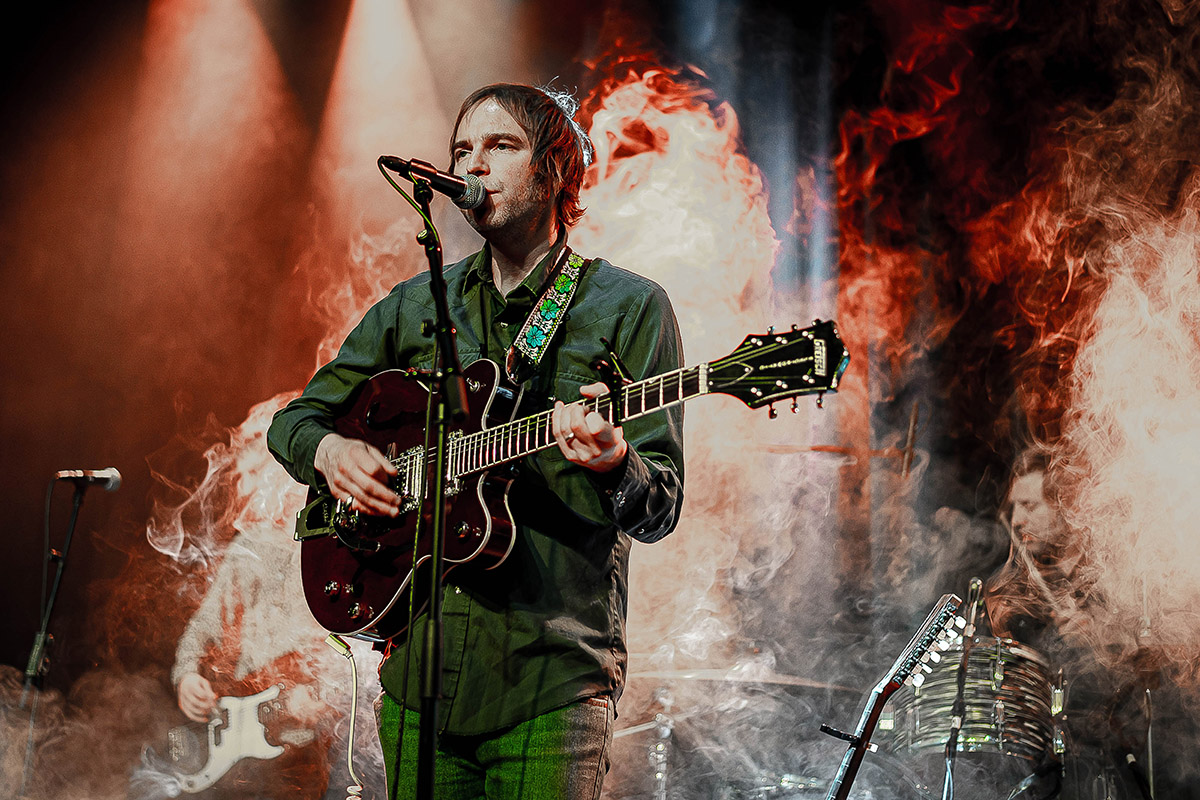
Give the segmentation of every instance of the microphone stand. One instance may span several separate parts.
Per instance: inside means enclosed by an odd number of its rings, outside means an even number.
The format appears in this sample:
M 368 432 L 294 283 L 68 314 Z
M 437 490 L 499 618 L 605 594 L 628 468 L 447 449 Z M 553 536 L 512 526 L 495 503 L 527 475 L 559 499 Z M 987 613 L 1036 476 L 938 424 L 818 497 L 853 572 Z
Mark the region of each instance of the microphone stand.
M 414 177 L 414 198 L 420 206 L 426 227 L 416 238 L 424 247 L 431 275 L 430 287 L 437 316 L 436 322 L 424 321 L 424 335 L 435 337 L 439 358 L 434 377 L 436 449 L 433 483 L 431 546 L 428 617 L 423 647 L 417 777 L 417 798 L 433 798 L 443 651 L 442 599 L 445 521 L 445 492 L 449 420 L 460 421 L 467 415 L 465 384 L 454 338 L 454 329 L 450 321 L 440 239 L 432 225 L 430 207 L 433 191 L 428 181 Z
M 969 583 L 968 598 L 968 614 L 967 623 L 963 631 L 963 647 L 956 679 L 956 692 L 952 707 L 952 721 L 944 752 L 945 772 L 942 795 L 942 800 L 954 800 L 954 768 L 959 736 L 964 723 L 965 711 L 965 686 L 970 654 L 974 640 L 976 618 L 982 595 L 982 581 L 978 578 L 972 578 Z
M 45 675 L 50 667 L 46 648 L 54 642 L 48 631 L 58 593 L 62 582 L 66 561 L 87 484 L 76 483 L 72 509 L 62 551 L 57 553 L 51 549 L 47 555 L 57 560 L 56 574 L 48 600 L 44 596 L 41 624 L 35 638 L 25 672 L 24 684 L 19 706 L 25 709 L 30 693 Z M 34 749 L 35 724 L 40 693 L 35 691 L 29 718 L 29 731 L 21 783 L 17 797 L 24 797 L 32 772 Z M 46 512 L 49 525 L 49 504 L 50 498 L 48 493 Z M 48 491 L 52 492 L 53 484 Z

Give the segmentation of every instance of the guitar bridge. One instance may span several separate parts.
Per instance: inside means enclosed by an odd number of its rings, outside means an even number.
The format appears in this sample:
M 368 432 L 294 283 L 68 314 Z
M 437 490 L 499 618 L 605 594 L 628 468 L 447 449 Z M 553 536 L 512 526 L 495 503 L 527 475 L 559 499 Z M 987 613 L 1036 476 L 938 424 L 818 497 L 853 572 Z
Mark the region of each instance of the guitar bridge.
M 294 534 L 294 540 L 301 542 L 319 537 L 336 535 L 333 525 L 333 499 L 327 495 L 321 495 L 307 505 L 297 513 L 297 518 Z

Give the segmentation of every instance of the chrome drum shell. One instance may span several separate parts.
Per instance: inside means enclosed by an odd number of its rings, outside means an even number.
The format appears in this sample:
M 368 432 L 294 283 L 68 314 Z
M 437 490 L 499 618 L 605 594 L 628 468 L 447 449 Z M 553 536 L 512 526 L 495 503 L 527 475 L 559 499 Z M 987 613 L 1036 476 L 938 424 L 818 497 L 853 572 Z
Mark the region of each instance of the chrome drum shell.
M 965 712 L 957 748 L 959 752 L 1002 754 L 1023 759 L 1035 764 L 1056 748 L 1051 670 L 1047 659 L 1035 650 L 1012 639 L 974 636 L 968 657 L 964 690 Z M 919 688 L 899 693 L 893 698 L 891 711 L 881 723 L 881 729 L 891 728 L 892 751 L 897 755 L 944 752 L 951 727 L 959 667 L 962 659 L 962 641 L 945 652 Z

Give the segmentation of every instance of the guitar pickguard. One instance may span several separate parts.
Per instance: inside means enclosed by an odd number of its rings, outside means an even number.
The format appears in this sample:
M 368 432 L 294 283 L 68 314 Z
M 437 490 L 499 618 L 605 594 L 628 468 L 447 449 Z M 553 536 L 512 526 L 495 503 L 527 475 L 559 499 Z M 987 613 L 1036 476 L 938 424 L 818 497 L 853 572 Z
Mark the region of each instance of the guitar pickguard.
M 242 759 L 253 758 L 268 760 L 276 758 L 284 752 L 284 747 L 270 744 L 266 738 L 266 728 L 260 717 L 260 711 L 272 708 L 283 687 L 276 684 L 256 694 L 245 697 L 220 697 L 214 718 L 204 726 L 206 748 L 204 764 L 194 772 L 178 776 L 183 791 L 194 794 L 211 787 Z M 187 740 L 193 726 L 184 726 L 168 732 L 169 753 L 173 762 L 187 761 L 199 754 L 186 752 L 195 745 Z

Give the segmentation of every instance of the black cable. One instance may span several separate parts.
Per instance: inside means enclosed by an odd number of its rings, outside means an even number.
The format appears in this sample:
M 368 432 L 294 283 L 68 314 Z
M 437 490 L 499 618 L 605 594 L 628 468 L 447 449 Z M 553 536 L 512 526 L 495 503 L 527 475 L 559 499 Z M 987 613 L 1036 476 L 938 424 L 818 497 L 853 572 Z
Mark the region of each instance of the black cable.
M 1127 753 L 1125 757 L 1125 764 L 1135 783 L 1143 799 L 1144 800 L 1152 800 L 1153 796 L 1147 776 L 1135 756 L 1131 753 Z
M 52 477 L 48 483 L 46 491 L 44 509 L 44 538 L 41 593 L 39 609 L 39 620 L 45 615 L 47 596 L 48 573 L 51 549 L 50 544 L 50 528 L 52 495 L 58 479 Z

